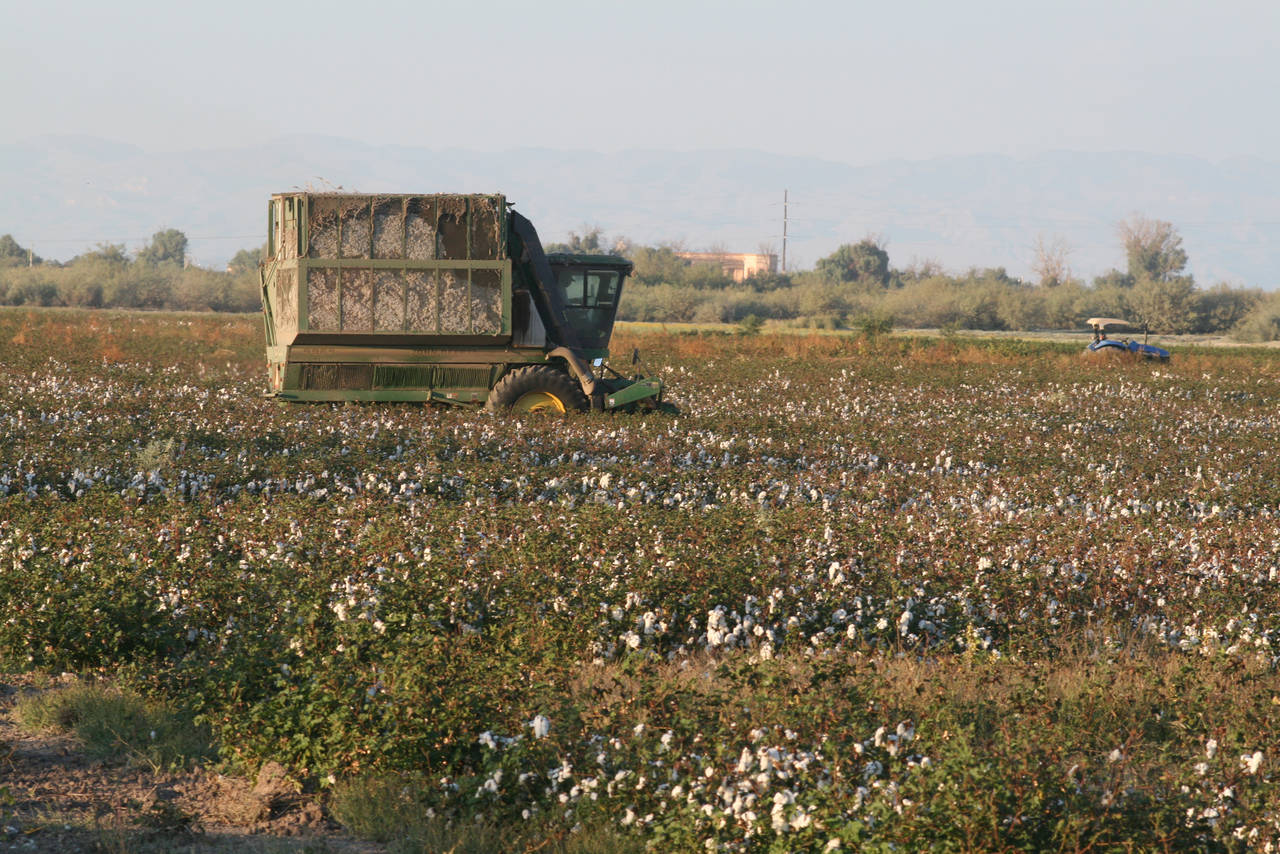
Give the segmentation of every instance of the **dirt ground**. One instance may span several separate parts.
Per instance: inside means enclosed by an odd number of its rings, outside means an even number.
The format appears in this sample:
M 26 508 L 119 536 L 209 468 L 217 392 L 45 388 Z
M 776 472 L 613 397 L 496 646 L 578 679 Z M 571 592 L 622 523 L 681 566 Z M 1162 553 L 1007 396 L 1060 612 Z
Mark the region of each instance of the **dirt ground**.
M 35 690 L 23 677 L 0 675 L 0 851 L 69 852 L 192 852 L 307 852 L 311 854 L 379 854 L 383 847 L 346 837 L 316 799 L 300 794 L 279 765 L 267 762 L 255 781 L 199 770 L 173 774 L 121 761 L 100 761 L 86 756 L 73 736 L 55 733 L 30 734 L 17 725 L 13 704 L 23 692 Z

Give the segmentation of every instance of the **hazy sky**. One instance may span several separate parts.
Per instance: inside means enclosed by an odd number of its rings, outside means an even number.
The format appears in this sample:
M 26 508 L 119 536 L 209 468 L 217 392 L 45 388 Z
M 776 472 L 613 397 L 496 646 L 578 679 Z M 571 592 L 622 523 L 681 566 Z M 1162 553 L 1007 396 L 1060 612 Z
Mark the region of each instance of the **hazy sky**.
M 0 73 L 6 100 L 0 143 L 46 134 L 90 134 L 161 150 L 242 145 L 288 133 L 322 133 L 370 142 L 489 150 L 525 146 L 594 150 L 744 148 L 862 163 L 893 157 L 914 159 L 981 152 L 1024 154 L 1052 149 L 1133 150 L 1194 154 L 1215 159 L 1242 154 L 1274 158 L 1280 149 L 1280 116 L 1274 108 L 1280 76 L 1280 2 L 1150 0 L 867 2 L 571 2 L 241 2 L 0 2 Z

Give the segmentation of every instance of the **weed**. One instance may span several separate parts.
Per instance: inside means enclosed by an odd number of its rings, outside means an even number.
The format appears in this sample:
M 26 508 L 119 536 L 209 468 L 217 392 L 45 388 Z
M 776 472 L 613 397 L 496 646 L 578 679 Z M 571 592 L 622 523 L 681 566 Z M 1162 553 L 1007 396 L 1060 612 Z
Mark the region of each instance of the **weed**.
M 31 730 L 51 729 L 71 732 L 83 743 L 89 755 L 102 759 L 125 759 L 146 764 L 155 769 L 179 767 L 214 756 L 208 732 L 190 721 L 190 717 L 177 713 L 164 704 L 149 702 L 136 695 L 117 688 L 86 683 L 78 683 L 70 686 L 29 693 L 19 698 L 15 710 L 19 723 Z
M 137 452 L 135 465 L 139 471 L 151 472 L 172 466 L 174 461 L 175 443 L 172 437 L 164 439 L 153 439 Z

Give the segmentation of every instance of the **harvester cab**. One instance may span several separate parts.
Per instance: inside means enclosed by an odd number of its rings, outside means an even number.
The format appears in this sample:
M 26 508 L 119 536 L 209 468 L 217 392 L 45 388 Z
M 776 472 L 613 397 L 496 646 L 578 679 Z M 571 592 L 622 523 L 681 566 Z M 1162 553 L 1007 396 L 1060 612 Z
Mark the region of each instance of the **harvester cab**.
M 564 324 L 572 330 L 579 346 L 584 354 L 594 358 L 606 355 L 617 311 L 622 281 L 634 268 L 630 261 L 616 256 L 602 255 L 574 255 L 552 254 L 548 258 L 555 290 L 561 302 Z
M 636 371 L 628 376 L 608 365 L 609 352 L 608 348 L 618 308 L 623 283 L 633 269 L 633 264 L 627 259 L 611 255 L 552 254 L 547 257 L 555 299 L 559 308 L 559 343 L 579 357 L 579 369 L 590 367 L 590 379 L 581 382 L 593 409 L 660 405 L 661 382 Z

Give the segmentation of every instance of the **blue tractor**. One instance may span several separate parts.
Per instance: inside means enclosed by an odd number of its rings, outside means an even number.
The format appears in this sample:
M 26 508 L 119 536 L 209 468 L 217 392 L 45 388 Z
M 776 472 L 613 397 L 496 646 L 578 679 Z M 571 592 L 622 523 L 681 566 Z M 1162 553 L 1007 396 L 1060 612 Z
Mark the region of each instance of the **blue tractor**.
M 1147 335 L 1144 329 L 1144 338 L 1142 342 L 1125 337 L 1117 339 L 1108 336 L 1108 330 L 1115 328 L 1123 328 L 1131 326 L 1128 321 L 1116 318 L 1094 317 L 1086 321 L 1093 331 L 1094 337 L 1085 352 L 1102 356 L 1116 356 L 1125 355 L 1153 360 L 1168 361 L 1170 357 L 1169 351 L 1146 343 Z

